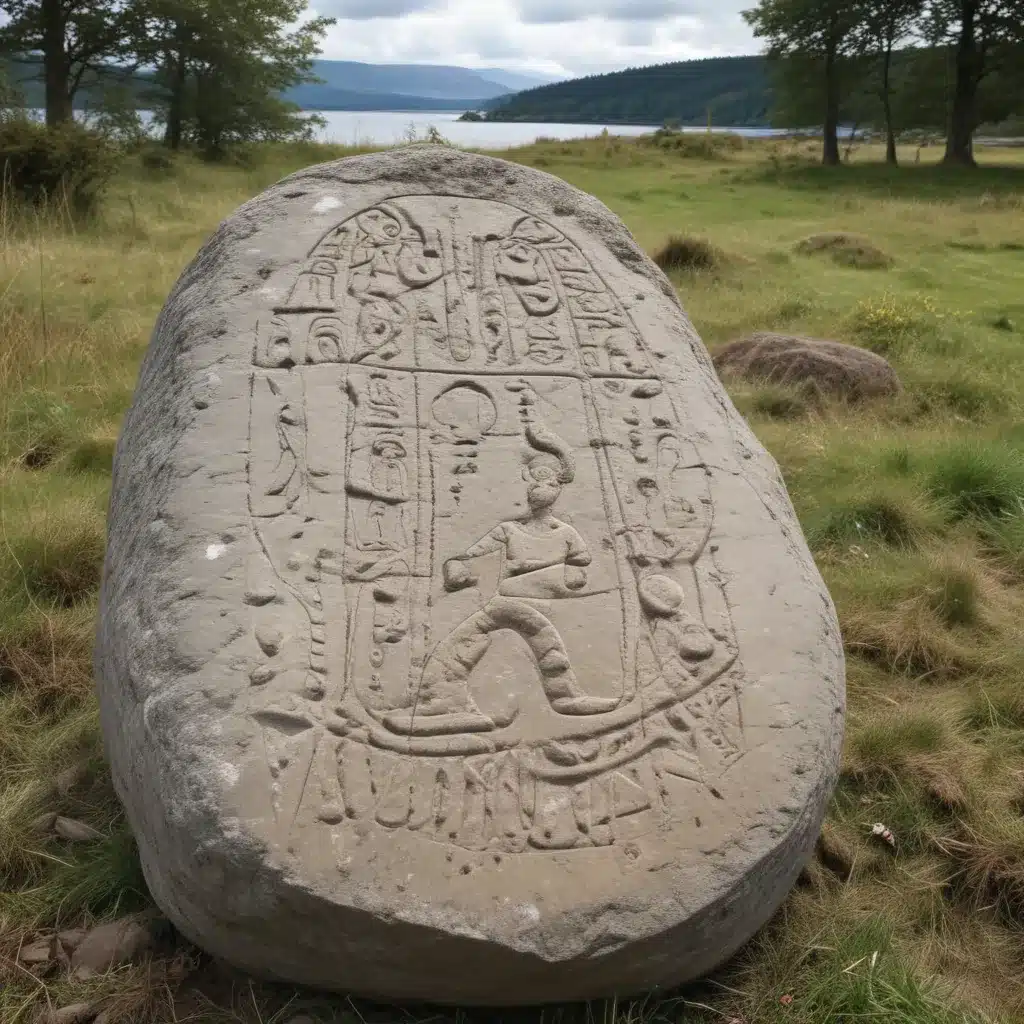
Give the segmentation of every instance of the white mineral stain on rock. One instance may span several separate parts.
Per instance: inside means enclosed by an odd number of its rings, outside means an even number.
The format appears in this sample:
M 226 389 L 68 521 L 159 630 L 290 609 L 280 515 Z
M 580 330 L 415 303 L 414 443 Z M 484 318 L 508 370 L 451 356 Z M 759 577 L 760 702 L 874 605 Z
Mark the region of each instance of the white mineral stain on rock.
M 341 201 L 331 196 L 325 196 L 316 203 L 313 208 L 313 213 L 320 214 L 329 212 L 342 206 Z
M 207 560 L 213 561 L 220 557 L 227 549 L 227 545 L 222 543 L 212 543 L 207 546 L 205 556 Z
M 224 785 L 228 787 L 233 787 L 238 781 L 241 775 L 240 769 L 236 766 L 228 762 L 223 762 L 219 767 L 219 772 Z

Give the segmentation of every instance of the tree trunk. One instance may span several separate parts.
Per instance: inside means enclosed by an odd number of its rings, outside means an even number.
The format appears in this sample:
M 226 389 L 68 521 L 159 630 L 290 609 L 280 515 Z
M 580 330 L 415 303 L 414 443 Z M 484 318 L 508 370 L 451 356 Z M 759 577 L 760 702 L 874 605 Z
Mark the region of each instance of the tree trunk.
M 891 76 L 892 51 L 891 46 L 886 49 L 883 59 L 883 68 L 882 81 L 884 117 L 886 129 L 886 163 L 893 166 L 898 165 L 898 160 L 892 110 Z
M 839 71 L 836 46 L 834 40 L 830 38 L 825 56 L 825 83 L 826 105 L 823 133 L 823 165 L 836 166 L 841 163 L 838 135 L 840 96 Z
M 66 55 L 64 31 L 65 27 L 62 0 L 42 0 L 40 12 L 45 86 L 45 108 L 46 124 L 52 127 L 72 119 L 72 106 L 69 85 L 70 71 Z
M 174 151 L 180 150 L 183 136 L 185 97 L 187 82 L 187 62 L 185 50 L 186 43 L 184 26 L 179 23 L 174 29 L 175 49 L 169 55 L 169 86 L 170 94 L 165 139 L 165 144 Z
M 975 166 L 973 151 L 973 134 L 976 118 L 976 99 L 981 73 L 981 58 L 975 33 L 978 4 L 976 0 L 963 0 L 961 24 L 955 59 L 956 70 L 953 103 L 944 159 L 944 163 L 965 166 Z

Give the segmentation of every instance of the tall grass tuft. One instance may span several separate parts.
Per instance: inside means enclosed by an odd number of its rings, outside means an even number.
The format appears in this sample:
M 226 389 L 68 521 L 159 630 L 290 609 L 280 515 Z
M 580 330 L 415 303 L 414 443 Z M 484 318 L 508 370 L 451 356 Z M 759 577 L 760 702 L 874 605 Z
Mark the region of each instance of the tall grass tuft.
M 967 442 L 954 445 L 933 456 L 926 484 L 932 496 L 946 503 L 951 517 L 957 519 L 973 516 L 993 518 L 1012 515 L 1024 509 L 1024 457 L 1008 446 L 996 443 Z

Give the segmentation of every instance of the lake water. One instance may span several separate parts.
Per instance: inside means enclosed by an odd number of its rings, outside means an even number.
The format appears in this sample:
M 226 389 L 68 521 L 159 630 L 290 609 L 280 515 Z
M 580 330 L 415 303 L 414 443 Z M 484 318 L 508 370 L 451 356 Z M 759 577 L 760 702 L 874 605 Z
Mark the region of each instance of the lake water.
M 565 140 L 599 136 L 606 128 L 611 135 L 636 136 L 651 133 L 661 125 L 643 125 L 513 122 L 460 122 L 460 111 L 428 111 L 406 112 L 380 111 L 318 111 L 326 122 L 326 128 L 317 132 L 317 141 L 342 145 L 387 146 L 407 141 L 413 136 L 422 141 L 432 125 L 448 140 L 458 146 L 496 150 L 531 144 L 541 137 Z M 786 136 L 787 130 L 763 128 L 723 127 L 712 128 L 716 132 L 729 132 L 748 137 Z M 704 133 L 706 127 L 683 127 L 683 133 Z M 145 125 L 150 125 L 152 113 L 144 110 L 139 112 Z M 43 120 L 44 113 L 41 109 L 30 111 L 36 119 Z M 81 120 L 85 115 L 83 111 L 75 110 L 75 116 Z
M 562 140 L 596 136 L 605 128 L 613 135 L 634 136 L 649 133 L 659 126 L 507 122 L 459 122 L 460 113 L 451 111 L 429 112 L 321 111 L 321 115 L 327 122 L 327 128 L 317 134 L 320 141 L 346 145 L 368 144 L 389 145 L 407 140 L 412 133 L 422 139 L 431 125 L 455 145 L 490 149 L 501 149 L 530 144 L 540 137 L 554 138 Z M 770 129 L 745 128 L 717 129 L 751 137 L 784 134 Z M 683 130 L 703 133 L 704 127 Z

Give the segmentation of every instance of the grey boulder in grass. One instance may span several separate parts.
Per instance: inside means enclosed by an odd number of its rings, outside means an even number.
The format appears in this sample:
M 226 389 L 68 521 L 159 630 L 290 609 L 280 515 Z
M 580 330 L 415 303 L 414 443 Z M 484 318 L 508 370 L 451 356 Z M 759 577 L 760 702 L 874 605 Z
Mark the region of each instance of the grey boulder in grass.
M 881 356 L 859 347 L 834 341 L 768 332 L 759 332 L 730 343 L 717 350 L 713 356 L 715 368 L 722 376 L 735 375 L 748 380 L 800 386 L 824 395 L 839 397 L 852 401 L 895 395 L 902 390 L 901 381 L 891 365 Z
M 211 952 L 261 975 L 386 998 L 492 1005 L 572 1000 L 672 986 L 714 968 L 778 908 L 812 849 L 838 766 L 843 714 L 843 657 L 833 606 L 808 552 L 776 466 L 732 407 L 668 282 L 604 205 L 548 174 L 444 147 L 415 147 L 309 168 L 275 185 L 228 218 L 182 276 L 158 320 L 116 456 L 96 661 L 107 749 L 154 898 L 181 931 Z

